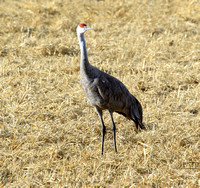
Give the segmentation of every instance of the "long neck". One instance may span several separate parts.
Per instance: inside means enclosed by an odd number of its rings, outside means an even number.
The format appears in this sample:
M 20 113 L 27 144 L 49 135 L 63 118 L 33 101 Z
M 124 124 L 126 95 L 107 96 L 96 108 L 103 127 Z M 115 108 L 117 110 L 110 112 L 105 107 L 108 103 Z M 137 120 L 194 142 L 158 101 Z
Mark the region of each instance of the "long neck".
M 81 58 L 80 67 L 81 71 L 87 72 L 87 70 L 90 66 L 90 64 L 88 60 L 86 45 L 84 37 L 84 34 L 78 34 L 78 38 L 81 52 Z

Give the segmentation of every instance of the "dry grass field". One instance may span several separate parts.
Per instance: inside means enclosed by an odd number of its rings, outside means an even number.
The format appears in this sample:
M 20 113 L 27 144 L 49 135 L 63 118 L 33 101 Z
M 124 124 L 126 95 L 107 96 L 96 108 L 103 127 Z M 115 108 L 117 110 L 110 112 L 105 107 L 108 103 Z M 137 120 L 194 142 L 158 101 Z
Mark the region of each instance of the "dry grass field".
M 85 0 L 0 0 L 0 187 L 156 187 L 200 187 L 200 0 L 194 0 L 107 0 L 103 1 Z M 127 87 L 133 95 L 137 97 L 143 106 L 144 116 L 144 123 L 148 130 L 136 133 L 134 123 L 115 113 L 114 118 L 117 128 L 117 141 L 118 153 L 114 152 L 113 138 L 111 128 L 111 122 L 108 112 L 103 113 L 107 131 L 105 142 L 104 155 L 101 157 L 101 126 L 100 121 L 93 107 L 88 103 L 80 84 L 80 51 L 76 31 L 76 27 L 82 21 L 94 30 L 85 33 L 89 59 L 91 64 L 120 79 Z

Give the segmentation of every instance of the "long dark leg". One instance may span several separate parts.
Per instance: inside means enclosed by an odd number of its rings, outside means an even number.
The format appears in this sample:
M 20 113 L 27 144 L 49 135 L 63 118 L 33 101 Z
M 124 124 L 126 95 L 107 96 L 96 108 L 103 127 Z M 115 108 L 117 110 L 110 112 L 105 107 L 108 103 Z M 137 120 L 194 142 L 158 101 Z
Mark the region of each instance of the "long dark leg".
M 110 109 L 109 111 L 112 122 L 112 124 L 113 128 L 112 126 L 113 136 L 114 142 L 115 152 L 117 152 L 116 141 L 116 128 L 113 118 L 113 113 Z
M 135 121 L 136 129 L 136 133 L 139 133 L 139 129 L 137 128 L 139 128 L 138 123 L 139 125 L 138 121 Z
M 137 131 L 138 131 L 139 126 L 137 125 L 139 124 L 138 121 L 135 121 L 135 123 Z
M 104 140 L 106 129 L 105 125 L 104 124 L 102 114 L 102 110 L 100 110 L 96 108 L 96 110 L 101 121 L 102 129 L 102 149 L 101 154 L 103 155 L 104 144 Z

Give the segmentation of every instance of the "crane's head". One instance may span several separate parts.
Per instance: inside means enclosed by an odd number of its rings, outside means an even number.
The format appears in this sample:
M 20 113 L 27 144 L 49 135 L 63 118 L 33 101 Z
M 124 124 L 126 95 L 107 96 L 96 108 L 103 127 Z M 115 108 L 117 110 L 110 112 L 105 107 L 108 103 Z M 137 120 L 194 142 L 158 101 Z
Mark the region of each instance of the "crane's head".
M 77 28 L 77 34 L 82 34 L 86 31 L 92 29 L 88 27 L 87 26 L 87 25 L 83 23 L 80 23 Z

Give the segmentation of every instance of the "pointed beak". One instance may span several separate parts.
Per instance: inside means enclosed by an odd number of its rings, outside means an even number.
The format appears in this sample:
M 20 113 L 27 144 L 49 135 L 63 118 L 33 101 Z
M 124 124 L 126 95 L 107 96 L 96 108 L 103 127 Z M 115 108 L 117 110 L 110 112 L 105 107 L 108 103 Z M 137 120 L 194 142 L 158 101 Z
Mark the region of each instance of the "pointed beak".
M 91 28 L 87 27 L 86 30 L 93 30 Z

